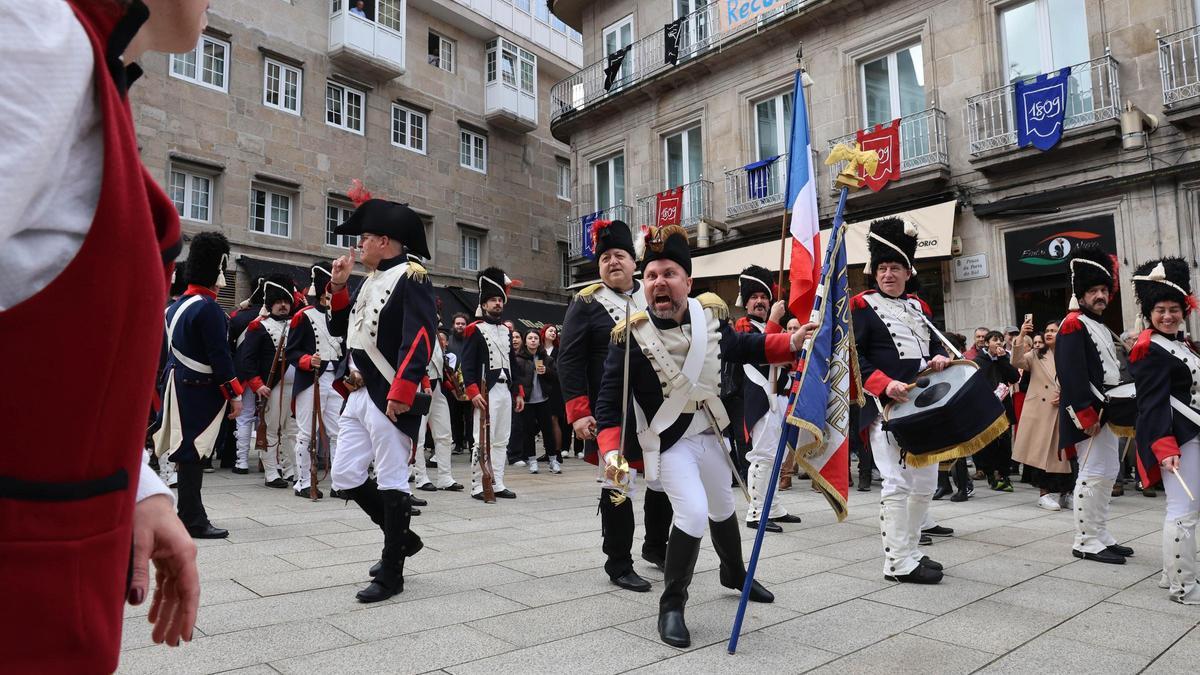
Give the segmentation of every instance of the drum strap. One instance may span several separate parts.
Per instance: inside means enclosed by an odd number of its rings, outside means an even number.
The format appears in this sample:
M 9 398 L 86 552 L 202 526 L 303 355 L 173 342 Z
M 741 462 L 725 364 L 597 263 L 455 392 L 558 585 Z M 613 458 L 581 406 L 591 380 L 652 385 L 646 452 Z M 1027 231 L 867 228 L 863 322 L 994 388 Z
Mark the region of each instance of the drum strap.
M 963 357 L 962 353 L 939 331 L 923 312 L 920 313 L 923 320 L 931 330 L 939 339 L 948 350 L 954 355 L 956 359 L 962 359 Z

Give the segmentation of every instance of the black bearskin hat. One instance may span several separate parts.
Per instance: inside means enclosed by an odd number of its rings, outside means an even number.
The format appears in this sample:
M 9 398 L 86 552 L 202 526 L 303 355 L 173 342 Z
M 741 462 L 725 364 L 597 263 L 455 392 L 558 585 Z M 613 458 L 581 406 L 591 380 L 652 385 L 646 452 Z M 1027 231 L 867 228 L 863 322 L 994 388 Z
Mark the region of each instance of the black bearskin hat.
M 268 310 L 277 302 L 281 300 L 294 304 L 295 300 L 292 280 L 285 274 L 273 274 L 268 276 L 264 283 L 264 305 Z
M 597 259 L 606 251 L 612 249 L 621 249 L 627 251 L 631 257 L 636 257 L 634 241 L 630 228 L 626 223 L 620 220 L 607 221 L 603 220 L 598 220 L 593 223 L 590 235 L 593 239 L 593 250 Z
M 754 293 L 765 292 L 768 297 L 768 305 L 776 300 L 776 295 L 771 272 L 765 268 L 757 265 L 751 265 L 743 270 L 739 277 L 739 295 L 735 306 L 743 307 Z
M 331 264 L 327 261 L 317 261 L 310 269 L 310 278 L 311 284 L 307 291 L 306 295 L 310 295 L 319 297 L 325 293 L 326 287 L 331 279 Z
M 481 305 L 490 298 L 499 297 L 506 303 L 508 302 L 508 295 L 512 288 L 519 285 L 500 269 L 495 267 L 489 267 L 479 273 L 477 277 L 479 304 Z
M 175 298 L 186 292 L 187 288 L 186 261 L 177 261 L 172 274 L 169 292 L 169 297 Z
M 209 231 L 196 234 L 190 242 L 188 259 L 183 272 L 183 276 L 187 284 L 208 287 L 221 287 L 225 285 L 224 273 L 230 251 L 229 242 L 221 232 Z
M 918 239 L 916 226 L 912 223 L 895 217 L 873 221 L 870 225 L 867 240 L 869 255 L 868 275 L 874 277 L 877 266 L 886 262 L 893 262 L 902 265 L 909 270 L 911 274 L 915 274 L 915 257 Z
M 1164 301 L 1179 302 L 1186 316 L 1195 306 L 1196 302 L 1191 294 L 1190 279 L 1190 270 L 1187 262 L 1181 258 L 1168 257 L 1145 262 L 1135 269 L 1133 277 L 1134 290 L 1142 315 L 1149 321 L 1151 313 L 1156 303 Z
M 1110 293 L 1115 290 L 1116 282 L 1116 262 L 1114 257 L 1098 248 L 1077 248 L 1073 253 L 1069 261 L 1072 292 L 1075 298 L 1082 298 L 1090 288 L 1102 285 L 1108 287 Z
M 690 251 L 687 232 L 680 225 L 669 225 L 661 227 L 651 227 L 645 239 L 645 249 L 642 260 L 642 267 L 643 273 L 649 263 L 659 259 L 671 260 L 680 265 L 689 277 L 692 271 Z

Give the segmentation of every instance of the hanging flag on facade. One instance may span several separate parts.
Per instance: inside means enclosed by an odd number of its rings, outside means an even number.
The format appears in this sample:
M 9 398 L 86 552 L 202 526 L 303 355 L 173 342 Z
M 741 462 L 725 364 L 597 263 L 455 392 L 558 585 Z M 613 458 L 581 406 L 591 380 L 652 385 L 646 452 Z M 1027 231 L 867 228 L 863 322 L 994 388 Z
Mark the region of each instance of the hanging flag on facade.
M 747 179 L 748 197 L 752 199 L 764 199 L 774 192 L 773 187 L 778 190 L 779 184 L 771 179 L 778 154 L 744 166 L 743 168 L 746 172 Z
M 1061 138 L 1068 101 L 1070 70 L 1068 66 L 1055 73 L 1042 74 L 1033 79 L 1016 82 L 1014 86 L 1015 105 L 1014 109 L 1018 148 L 1031 145 L 1043 151 L 1047 151 L 1056 145 Z
M 663 191 L 656 196 L 656 223 L 659 228 L 669 225 L 678 225 L 681 221 L 681 205 L 683 194 L 683 187 L 677 187 Z
M 900 179 L 901 164 L 900 127 L 901 120 L 897 118 L 886 124 L 877 125 L 872 129 L 860 129 L 855 136 L 863 151 L 873 150 L 877 153 L 879 160 L 874 173 L 868 175 L 864 166 L 860 165 L 859 174 L 869 189 L 876 192 L 882 190 L 888 181 Z
M 849 435 L 854 432 L 849 427 L 850 404 L 863 404 L 856 355 L 850 323 L 850 295 L 848 290 L 845 228 L 840 210 L 830 234 L 829 251 L 825 258 L 830 267 L 824 271 L 824 292 L 820 311 L 819 326 L 808 353 L 794 398 L 794 404 L 787 417 L 784 431 L 797 463 L 811 478 L 813 486 L 826 497 L 840 522 L 846 517 L 849 480 Z
M 679 36 L 682 24 L 686 17 L 682 17 L 664 26 L 664 62 L 672 65 L 676 65 L 678 61 L 679 51 Z
M 581 219 L 582 233 L 582 255 L 586 258 L 591 259 L 595 257 L 595 244 L 593 234 L 593 224 L 602 216 L 603 211 L 599 211 L 594 213 L 583 216 Z
M 632 45 L 629 45 L 614 52 L 608 55 L 607 59 L 607 63 L 604 69 L 605 79 L 604 77 L 603 87 L 606 92 L 610 91 L 615 82 L 618 78 L 623 64 Z
M 794 79 L 793 110 L 788 158 L 786 207 L 790 212 L 789 230 L 792 238 L 789 274 L 790 286 L 788 305 L 793 316 L 803 319 L 811 313 L 821 264 L 816 252 L 820 245 L 815 172 L 812 165 L 812 150 L 808 127 L 808 119 L 802 83 L 802 71 L 797 70 Z

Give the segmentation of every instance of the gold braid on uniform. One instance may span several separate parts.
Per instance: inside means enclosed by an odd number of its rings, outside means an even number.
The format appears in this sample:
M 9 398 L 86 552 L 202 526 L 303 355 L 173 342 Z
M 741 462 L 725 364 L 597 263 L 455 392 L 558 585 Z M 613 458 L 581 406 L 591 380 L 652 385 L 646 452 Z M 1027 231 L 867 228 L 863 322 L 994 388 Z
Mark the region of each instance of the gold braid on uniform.
M 635 325 L 648 319 L 648 315 L 646 311 L 641 311 L 634 314 L 627 319 L 623 319 L 616 323 L 610 334 L 612 344 L 623 344 L 627 332 L 626 325 L 630 323 Z
M 414 262 L 409 262 L 406 270 L 404 274 L 419 282 L 424 282 L 428 277 L 427 269 L 418 263 Z
M 727 320 L 730 314 L 727 304 L 717 294 L 710 292 L 706 292 L 696 297 L 704 309 L 708 309 L 712 311 L 715 317 L 719 320 Z
M 576 297 L 586 302 L 592 302 L 592 296 L 604 286 L 602 283 L 596 283 L 585 287 L 576 293 Z

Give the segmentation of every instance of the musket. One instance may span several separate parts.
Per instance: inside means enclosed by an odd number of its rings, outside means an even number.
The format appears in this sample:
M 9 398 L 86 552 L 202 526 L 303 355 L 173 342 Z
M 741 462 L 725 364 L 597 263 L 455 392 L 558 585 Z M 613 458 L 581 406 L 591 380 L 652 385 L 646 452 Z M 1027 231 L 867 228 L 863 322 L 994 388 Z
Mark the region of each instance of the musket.
M 614 492 L 610 496 L 610 500 L 615 506 L 619 506 L 627 500 L 631 484 L 628 462 L 625 458 L 624 448 L 626 439 L 629 400 L 630 338 L 631 323 L 630 318 L 630 296 L 626 293 L 625 306 L 625 351 L 623 359 L 622 396 L 622 412 L 620 428 L 620 439 L 614 464 L 617 471 L 617 476 L 613 481 Z
M 320 448 L 328 445 L 328 437 L 321 413 L 320 380 L 321 372 L 314 372 L 313 392 L 312 425 L 309 448 L 310 468 L 310 483 L 309 496 L 312 501 L 318 500 L 318 469 L 317 464 Z M 321 370 L 325 367 L 326 362 L 322 361 Z
M 453 395 L 460 401 L 468 401 L 462 377 L 461 372 L 450 366 L 449 359 L 449 354 L 443 353 L 443 381 L 448 383 L 452 389 Z
M 488 503 L 495 503 L 496 498 L 494 492 L 494 475 L 491 460 L 490 407 L 486 370 L 481 373 L 481 384 L 480 395 L 484 402 L 483 410 L 479 411 L 480 419 L 479 457 L 483 502 Z
M 257 421 L 255 448 L 261 452 L 269 448 L 266 431 L 266 413 L 268 401 L 265 397 L 258 397 L 256 404 Z M 283 351 L 286 340 L 286 325 L 280 335 L 266 383 L 269 388 L 277 385 L 272 385 L 280 364 L 284 357 Z M 282 404 L 283 397 L 281 392 L 280 404 Z

